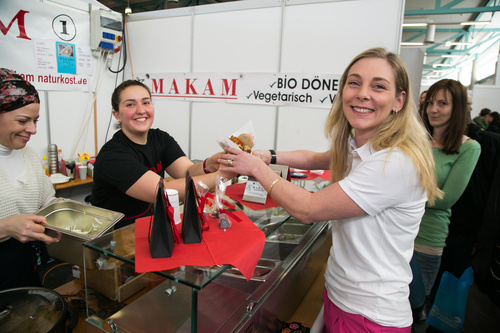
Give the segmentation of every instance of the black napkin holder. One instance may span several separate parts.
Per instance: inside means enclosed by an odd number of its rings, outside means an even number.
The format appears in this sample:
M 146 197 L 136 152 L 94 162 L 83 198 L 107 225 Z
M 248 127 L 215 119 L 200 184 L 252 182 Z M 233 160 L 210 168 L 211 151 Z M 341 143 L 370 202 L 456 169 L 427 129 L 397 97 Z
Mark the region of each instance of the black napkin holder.
M 175 243 L 172 226 L 173 224 L 168 215 L 167 210 L 168 197 L 165 196 L 164 186 L 161 180 L 158 185 L 156 200 L 154 207 L 154 213 L 150 227 L 149 234 L 149 249 L 152 258 L 170 258 L 173 252 Z
M 201 223 L 202 223 L 198 208 L 199 204 L 195 184 L 193 179 L 188 171 L 186 175 L 185 195 L 184 204 L 184 209 L 182 223 L 182 237 L 185 244 L 190 244 L 201 243 L 202 237 L 202 230 Z

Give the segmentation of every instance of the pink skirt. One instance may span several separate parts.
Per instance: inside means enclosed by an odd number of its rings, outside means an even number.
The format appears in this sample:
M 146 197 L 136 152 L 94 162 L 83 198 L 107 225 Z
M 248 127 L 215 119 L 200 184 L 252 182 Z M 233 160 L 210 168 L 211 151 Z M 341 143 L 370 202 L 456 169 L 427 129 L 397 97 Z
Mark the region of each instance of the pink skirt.
M 348 313 L 342 310 L 333 303 L 329 298 L 325 288 L 323 293 L 324 307 L 324 314 L 325 328 L 327 333 L 350 333 L 354 332 L 381 333 L 411 333 L 411 326 L 402 328 L 382 326 L 367 319 L 360 315 Z

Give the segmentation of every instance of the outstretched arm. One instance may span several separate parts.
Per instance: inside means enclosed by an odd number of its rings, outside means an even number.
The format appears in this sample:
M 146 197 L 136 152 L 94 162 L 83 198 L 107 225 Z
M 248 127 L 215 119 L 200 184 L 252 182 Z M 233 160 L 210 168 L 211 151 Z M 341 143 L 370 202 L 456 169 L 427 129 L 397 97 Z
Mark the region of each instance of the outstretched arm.
M 276 152 L 276 164 L 286 165 L 295 168 L 307 170 L 329 170 L 330 151 L 322 152 L 317 152 L 306 150 L 297 150 L 295 151 L 280 151 Z M 262 159 L 267 165 L 271 164 L 271 152 L 268 150 L 258 150 L 253 152 L 254 155 Z
M 312 193 L 281 178 L 271 169 L 270 169 L 262 159 L 258 157 L 233 148 L 225 148 L 227 154 L 223 154 L 219 159 L 221 163 L 220 170 L 225 171 L 231 171 L 245 175 L 253 176 L 283 208 L 293 216 L 304 223 L 307 223 L 352 217 L 366 214 L 342 189 L 338 183 L 333 184 L 315 193 Z

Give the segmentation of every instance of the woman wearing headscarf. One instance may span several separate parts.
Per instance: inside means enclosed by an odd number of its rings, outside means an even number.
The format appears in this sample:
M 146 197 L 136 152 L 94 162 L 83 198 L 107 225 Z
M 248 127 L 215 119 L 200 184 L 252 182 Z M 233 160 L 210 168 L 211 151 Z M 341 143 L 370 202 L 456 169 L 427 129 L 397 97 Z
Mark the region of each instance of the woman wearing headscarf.
M 0 198 L 0 290 L 26 286 L 40 286 L 40 280 L 37 271 L 37 266 L 32 244 L 33 240 L 48 243 L 58 242 L 60 234 L 55 238 L 44 234 L 46 222 L 45 217 L 34 215 L 35 212 L 53 200 L 55 192 L 49 178 L 45 174 L 37 154 L 30 148 L 26 146 L 32 135 L 36 134 L 36 125 L 39 118 L 40 99 L 34 86 L 11 70 L 0 68 L 0 185 L 1 189 Z

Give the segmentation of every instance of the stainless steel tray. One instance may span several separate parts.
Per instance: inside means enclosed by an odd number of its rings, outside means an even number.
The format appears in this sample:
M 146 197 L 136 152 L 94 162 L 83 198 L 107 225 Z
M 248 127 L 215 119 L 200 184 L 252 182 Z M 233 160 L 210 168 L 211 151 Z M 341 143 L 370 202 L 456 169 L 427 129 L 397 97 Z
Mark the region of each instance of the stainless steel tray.
M 94 206 L 88 205 L 74 201 L 68 201 L 55 202 L 38 211 L 35 215 L 45 216 L 48 224 L 47 228 L 58 231 L 64 234 L 78 239 L 87 241 L 95 239 L 103 234 L 116 224 L 119 220 L 123 218 L 124 214 Z

